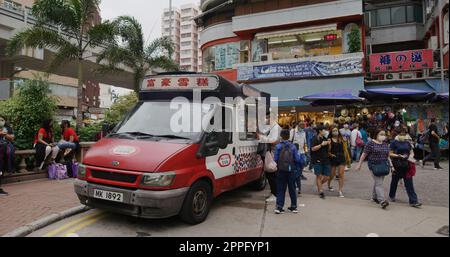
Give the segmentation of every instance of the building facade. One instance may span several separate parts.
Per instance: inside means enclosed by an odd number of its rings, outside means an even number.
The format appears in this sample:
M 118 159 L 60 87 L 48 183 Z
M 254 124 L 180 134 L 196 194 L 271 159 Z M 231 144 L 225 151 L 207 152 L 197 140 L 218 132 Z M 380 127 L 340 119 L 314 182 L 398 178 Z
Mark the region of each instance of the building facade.
M 232 1 L 202 0 L 201 5 L 202 15 L 196 19 L 202 30 L 200 37 L 203 60 L 202 64 L 204 72 L 212 72 L 222 75 L 230 80 L 249 84 L 278 98 L 278 107 L 288 116 L 294 113 L 308 112 L 312 110 L 308 104 L 298 100 L 299 97 L 310 94 L 342 89 L 349 89 L 356 94 L 364 88 L 363 76 L 364 70 L 365 32 L 363 24 L 363 8 L 361 0 L 342 0 L 338 1 L 324 0 L 305 1 L 296 0 Z M 322 113 L 315 120 L 331 123 L 333 118 Z
M 162 36 L 171 36 L 175 46 L 175 52 L 172 57 L 179 65 L 181 70 L 188 71 L 199 71 L 199 48 L 198 42 L 199 40 L 199 33 L 197 25 L 193 18 L 199 15 L 200 10 L 195 4 L 186 4 L 172 10 L 172 21 L 170 18 L 169 9 L 164 9 L 164 12 L 162 16 Z M 172 22 L 172 33 L 170 33 L 170 22 Z
M 379 87 L 398 87 L 442 93 L 448 91 L 448 0 L 410 0 L 404 1 L 364 0 L 366 32 L 367 56 L 369 64 L 366 76 L 366 88 Z
M 71 120 L 76 115 L 77 101 L 77 80 L 73 78 L 49 74 L 48 79 L 50 86 L 51 94 L 56 98 L 58 107 L 56 119 L 60 120 L 65 119 Z M 20 72 L 20 68 L 9 65 L 0 62 L 1 71 L 0 86 L 0 90 L 3 92 L 0 95 L 0 100 L 5 99 L 10 97 L 13 90 L 26 80 L 33 79 L 35 75 L 45 76 L 43 73 L 26 69 Z M 99 93 L 100 95 L 99 83 L 94 81 L 85 81 L 83 87 L 83 113 L 85 118 L 89 119 L 91 115 L 89 110 L 93 108 L 98 108 L 100 104 Z M 0 0 L 0 7 L 5 8 L 19 12 L 26 12 L 30 13 L 34 0 Z M 39 50 L 33 49 L 27 49 L 28 53 L 26 55 L 35 57 L 44 52 L 39 53 Z M 91 21 L 93 24 L 101 22 L 101 18 L 98 11 Z M 0 26 L 3 25 L 8 26 L 8 24 L 0 24 Z

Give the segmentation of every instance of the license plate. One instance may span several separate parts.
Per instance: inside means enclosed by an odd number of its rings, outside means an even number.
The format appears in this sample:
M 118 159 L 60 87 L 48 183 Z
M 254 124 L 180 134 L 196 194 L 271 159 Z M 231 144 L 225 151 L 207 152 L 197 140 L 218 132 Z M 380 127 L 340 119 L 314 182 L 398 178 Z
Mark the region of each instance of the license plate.
M 114 192 L 102 190 L 96 189 L 94 189 L 94 198 L 118 202 L 123 202 L 123 194 L 121 193 Z

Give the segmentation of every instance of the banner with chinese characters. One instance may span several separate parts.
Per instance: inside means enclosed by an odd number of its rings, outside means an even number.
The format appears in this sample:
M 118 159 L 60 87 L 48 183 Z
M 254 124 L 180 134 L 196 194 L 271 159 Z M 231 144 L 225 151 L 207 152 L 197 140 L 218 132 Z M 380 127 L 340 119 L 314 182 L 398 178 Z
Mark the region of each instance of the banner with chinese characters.
M 433 49 L 420 49 L 418 50 L 414 50 L 395 52 L 378 53 L 370 55 L 370 73 L 384 72 L 407 71 L 426 69 L 433 67 Z
M 256 80 L 260 79 L 283 78 L 292 78 L 332 76 L 338 75 L 359 74 L 363 72 L 363 57 L 359 54 L 349 54 L 351 55 L 328 56 L 299 59 L 291 63 L 278 63 L 255 65 L 255 63 L 243 64 L 238 65 L 237 69 L 238 77 L 238 81 Z

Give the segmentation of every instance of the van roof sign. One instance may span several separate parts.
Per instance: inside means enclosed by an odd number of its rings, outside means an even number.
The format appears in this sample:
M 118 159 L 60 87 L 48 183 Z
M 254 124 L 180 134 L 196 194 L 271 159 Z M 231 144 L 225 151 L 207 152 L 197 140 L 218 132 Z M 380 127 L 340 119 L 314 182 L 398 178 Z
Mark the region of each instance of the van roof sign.
M 195 89 L 210 90 L 214 90 L 218 89 L 219 85 L 219 79 L 217 76 L 208 74 L 184 74 L 180 75 L 162 75 L 152 76 L 146 77 L 143 81 L 141 88 L 142 91 L 185 91 Z

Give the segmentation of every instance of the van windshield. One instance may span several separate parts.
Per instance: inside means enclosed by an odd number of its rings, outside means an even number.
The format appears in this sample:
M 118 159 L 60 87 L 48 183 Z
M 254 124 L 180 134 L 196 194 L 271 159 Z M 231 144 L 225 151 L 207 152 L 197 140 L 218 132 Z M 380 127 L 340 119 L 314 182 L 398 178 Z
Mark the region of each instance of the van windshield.
M 175 105 L 176 108 L 171 107 L 171 102 L 163 101 L 155 101 L 151 102 L 142 102 L 138 103 L 134 110 L 126 118 L 113 132 L 110 136 L 125 136 L 126 138 L 141 139 L 166 139 L 168 140 L 181 139 L 198 142 L 203 132 L 191 129 L 194 122 L 202 122 L 200 121 L 193 121 L 192 110 L 198 109 L 202 110 L 202 115 L 212 110 L 214 106 L 210 104 L 192 103 L 183 102 L 183 111 L 180 111 L 181 107 Z M 184 124 L 189 124 L 189 129 L 183 128 L 180 132 L 179 124 L 183 123 L 180 121 L 181 115 L 183 120 Z M 187 107 L 190 115 L 185 115 Z

